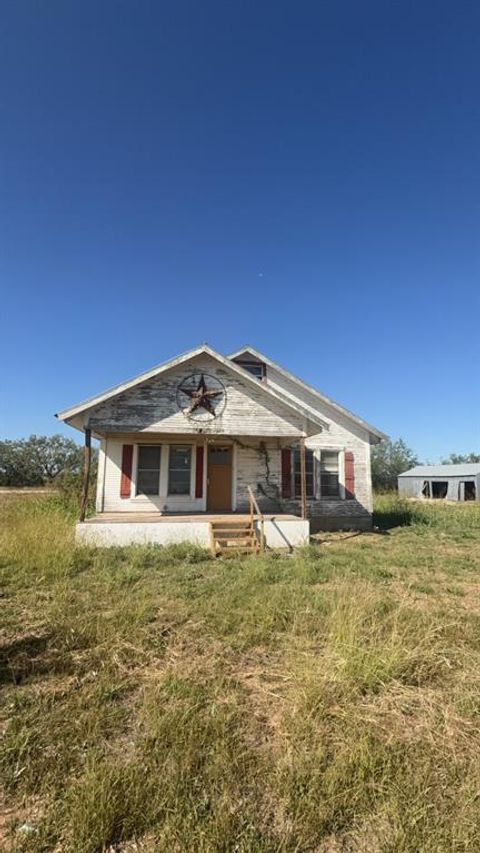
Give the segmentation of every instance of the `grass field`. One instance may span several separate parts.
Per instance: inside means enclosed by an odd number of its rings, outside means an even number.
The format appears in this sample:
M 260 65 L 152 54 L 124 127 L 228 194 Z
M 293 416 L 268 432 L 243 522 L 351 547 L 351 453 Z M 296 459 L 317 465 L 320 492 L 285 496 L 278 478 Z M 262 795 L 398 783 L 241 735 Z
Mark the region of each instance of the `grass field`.
M 94 550 L 72 547 L 72 515 L 55 497 L 1 499 L 0 748 L 0 850 L 89 852 L 98 851 L 281 851 L 430 852 L 480 851 L 480 508 L 476 506 L 411 505 L 387 496 L 378 500 L 376 521 L 382 530 L 366 535 L 331 534 L 292 557 L 275 555 L 214 561 L 193 547 Z

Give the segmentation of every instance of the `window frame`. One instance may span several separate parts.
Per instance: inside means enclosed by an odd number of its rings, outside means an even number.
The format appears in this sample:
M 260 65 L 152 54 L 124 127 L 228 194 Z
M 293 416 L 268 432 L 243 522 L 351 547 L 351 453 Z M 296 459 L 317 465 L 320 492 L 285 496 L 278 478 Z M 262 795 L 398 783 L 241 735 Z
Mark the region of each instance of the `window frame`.
M 340 450 L 328 448 L 321 448 L 319 452 L 318 465 L 318 486 L 320 499 L 327 501 L 337 501 L 346 499 L 344 477 L 345 466 L 344 463 L 344 450 Z M 336 472 L 338 491 L 336 495 L 324 495 L 322 487 L 322 473 L 328 474 L 330 472 L 323 472 L 322 469 L 322 454 L 336 455 L 337 461 L 337 470 Z
M 347 500 L 345 488 L 345 447 L 336 447 L 306 448 L 306 453 L 311 452 L 313 455 L 313 496 L 307 495 L 307 500 L 312 501 L 333 501 L 335 502 Z M 338 496 L 325 496 L 322 494 L 321 481 L 321 457 L 322 453 L 336 453 L 338 461 Z M 292 495 L 291 499 L 296 501 L 301 500 L 301 495 L 296 496 L 295 487 L 295 449 L 293 446 L 291 454 L 291 473 Z
M 199 442 L 189 441 L 178 441 L 169 443 L 165 441 L 159 442 L 150 441 L 146 442 L 133 442 L 132 487 L 131 499 L 140 503 L 150 501 L 156 504 L 160 502 L 172 504 L 174 508 L 178 500 L 179 505 L 186 500 L 190 501 L 199 508 L 206 502 L 206 467 L 204 463 L 203 490 L 203 498 L 195 498 L 195 492 L 197 456 L 196 449 L 199 445 Z M 143 446 L 160 447 L 160 466 L 159 489 L 158 494 L 146 495 L 138 492 L 138 472 L 139 450 Z M 189 447 L 191 455 L 189 492 L 184 494 L 169 494 L 170 447 Z M 200 443 L 204 447 L 204 443 Z
M 293 500 L 301 500 L 301 483 L 299 493 L 296 492 L 296 481 L 297 473 L 295 464 L 297 452 L 300 466 L 300 447 L 293 447 L 291 454 L 291 474 L 292 492 Z M 316 463 L 315 450 L 311 448 L 305 448 L 306 454 L 311 454 L 312 462 L 312 490 L 313 494 L 309 495 L 308 490 L 308 475 L 307 478 L 307 500 L 315 500 L 317 497 L 317 490 Z M 300 468 L 300 478 L 301 476 L 301 466 Z
M 192 480 L 194 480 L 195 475 L 196 453 L 193 452 L 195 445 L 186 442 L 182 443 L 168 444 L 168 457 L 166 491 L 166 497 L 170 499 L 179 499 L 192 498 Z M 170 469 L 171 451 L 176 448 L 189 449 L 190 457 L 188 492 L 170 492 L 170 477 L 171 467 Z M 174 470 L 183 471 L 187 469 L 178 468 Z
M 256 379 L 261 382 L 265 380 L 267 373 L 266 364 L 263 362 L 252 360 L 246 360 L 240 361 L 236 361 L 236 364 L 240 366 Z M 259 376 L 255 375 L 250 369 L 251 367 L 260 368 L 261 375 Z
M 161 496 L 161 492 L 163 464 L 164 444 L 162 443 L 150 442 L 148 443 L 139 443 L 134 446 L 134 463 L 132 467 L 135 479 L 134 484 L 134 498 L 147 499 L 157 498 Z M 140 449 L 144 447 L 153 447 L 159 449 L 159 459 L 158 482 L 158 492 L 150 494 L 146 494 L 138 491 L 138 481 Z

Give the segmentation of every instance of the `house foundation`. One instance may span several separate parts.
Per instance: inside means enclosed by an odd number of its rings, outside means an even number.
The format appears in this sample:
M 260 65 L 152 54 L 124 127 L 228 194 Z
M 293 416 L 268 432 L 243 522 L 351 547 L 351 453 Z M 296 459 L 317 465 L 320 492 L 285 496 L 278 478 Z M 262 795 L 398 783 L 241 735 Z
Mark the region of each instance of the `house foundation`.
M 131 513 L 105 513 L 100 516 L 76 524 L 76 541 L 80 544 L 103 547 L 145 544 L 169 545 L 187 542 L 206 548 L 210 547 L 212 523 L 219 520 L 226 523 L 230 518 L 236 522 L 250 520 L 248 515 L 235 514 L 184 516 L 163 516 L 148 514 L 135 516 Z M 285 515 L 267 515 L 263 521 L 266 548 L 290 550 L 308 543 L 310 535 L 310 521 L 293 516 Z M 254 524 L 257 536 L 260 537 L 260 521 L 256 520 Z

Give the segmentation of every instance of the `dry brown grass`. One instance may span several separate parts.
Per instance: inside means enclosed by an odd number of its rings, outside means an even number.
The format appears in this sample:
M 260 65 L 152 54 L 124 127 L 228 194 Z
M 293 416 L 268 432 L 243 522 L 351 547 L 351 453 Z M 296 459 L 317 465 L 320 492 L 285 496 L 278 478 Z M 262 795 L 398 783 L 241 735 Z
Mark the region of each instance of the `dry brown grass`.
M 3 617 L 0 631 L 1 821 L 2 849 L 86 853 L 97 851 L 314 851 L 352 853 L 383 851 L 472 851 L 480 849 L 479 789 L 480 711 L 480 528 L 477 509 L 453 508 L 446 517 L 436 506 L 408 514 L 404 505 L 383 499 L 377 521 L 386 525 L 401 520 L 404 526 L 362 536 L 330 535 L 291 558 L 276 555 L 223 562 L 191 547 L 94 550 L 72 547 L 72 518 L 56 498 L 4 502 L 0 538 Z

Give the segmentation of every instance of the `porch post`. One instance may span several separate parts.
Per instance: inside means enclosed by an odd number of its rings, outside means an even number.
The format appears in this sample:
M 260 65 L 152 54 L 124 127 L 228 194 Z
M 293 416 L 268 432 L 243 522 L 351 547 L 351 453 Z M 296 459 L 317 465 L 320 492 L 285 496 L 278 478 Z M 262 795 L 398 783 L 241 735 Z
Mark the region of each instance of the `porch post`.
M 82 523 L 85 519 L 87 507 L 91 464 L 91 429 L 86 426 L 85 431 L 84 462 L 84 468 L 83 485 L 80 510 L 80 517 L 79 519 Z
M 307 505 L 306 482 L 306 458 L 305 439 L 303 435 L 300 440 L 300 463 L 301 497 L 301 515 L 302 519 L 307 519 Z

